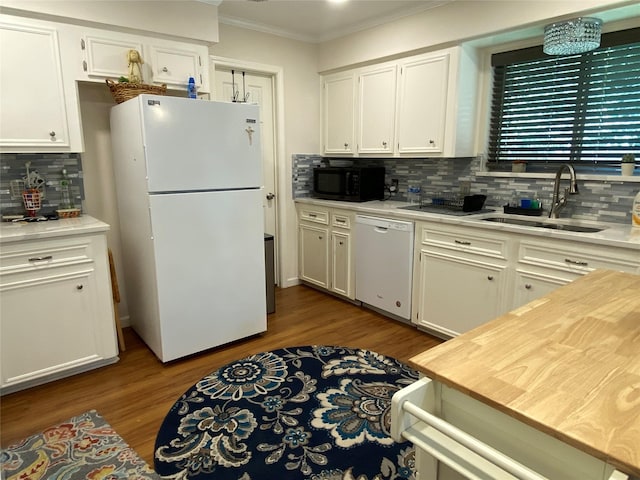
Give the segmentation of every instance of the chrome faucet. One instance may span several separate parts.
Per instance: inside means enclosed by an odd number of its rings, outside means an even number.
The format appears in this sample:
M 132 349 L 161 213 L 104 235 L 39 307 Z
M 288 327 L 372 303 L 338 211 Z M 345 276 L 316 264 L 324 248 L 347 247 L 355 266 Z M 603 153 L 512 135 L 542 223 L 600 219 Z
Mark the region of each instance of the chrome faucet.
M 567 204 L 567 194 L 578 194 L 579 192 L 576 178 L 576 174 L 573 166 L 568 164 L 562 164 L 556 173 L 554 187 L 551 210 L 550 209 L 549 218 L 559 218 L 559 212 Z M 560 199 L 559 187 L 562 174 L 565 169 L 569 171 L 570 177 L 570 186 L 566 189 L 564 194 Z

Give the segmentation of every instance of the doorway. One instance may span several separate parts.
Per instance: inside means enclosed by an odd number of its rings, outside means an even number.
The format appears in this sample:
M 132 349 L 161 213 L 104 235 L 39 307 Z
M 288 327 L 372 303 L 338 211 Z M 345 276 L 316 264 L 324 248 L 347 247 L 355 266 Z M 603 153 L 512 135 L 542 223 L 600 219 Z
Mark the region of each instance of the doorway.
M 274 73 L 247 68 L 229 61 L 223 62 L 218 59 L 212 59 L 212 79 L 213 91 L 211 96 L 213 100 L 228 102 L 235 100 L 258 104 L 260 108 L 260 127 L 264 188 L 263 205 L 265 233 L 274 235 L 274 282 L 279 286 L 280 265 L 279 246 L 278 197 L 277 178 L 276 115 Z

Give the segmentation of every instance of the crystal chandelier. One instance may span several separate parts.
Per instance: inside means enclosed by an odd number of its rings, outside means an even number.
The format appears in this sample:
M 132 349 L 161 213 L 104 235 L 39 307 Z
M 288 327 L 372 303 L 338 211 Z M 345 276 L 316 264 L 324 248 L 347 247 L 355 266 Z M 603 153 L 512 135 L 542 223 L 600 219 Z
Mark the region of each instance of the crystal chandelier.
M 570 55 L 583 53 L 599 48 L 602 22 L 599 18 L 584 17 L 547 25 L 544 30 L 544 41 L 543 52 L 549 55 Z

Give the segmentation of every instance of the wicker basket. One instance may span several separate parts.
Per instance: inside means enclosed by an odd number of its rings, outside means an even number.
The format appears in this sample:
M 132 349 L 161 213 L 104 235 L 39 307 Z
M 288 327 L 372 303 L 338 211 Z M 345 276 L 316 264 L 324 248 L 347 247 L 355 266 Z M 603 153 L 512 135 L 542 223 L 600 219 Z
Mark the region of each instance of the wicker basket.
M 145 84 L 123 83 L 118 83 L 106 78 L 106 82 L 114 99 L 118 104 L 142 94 L 146 94 L 165 95 L 167 87 L 166 84 L 158 86 Z

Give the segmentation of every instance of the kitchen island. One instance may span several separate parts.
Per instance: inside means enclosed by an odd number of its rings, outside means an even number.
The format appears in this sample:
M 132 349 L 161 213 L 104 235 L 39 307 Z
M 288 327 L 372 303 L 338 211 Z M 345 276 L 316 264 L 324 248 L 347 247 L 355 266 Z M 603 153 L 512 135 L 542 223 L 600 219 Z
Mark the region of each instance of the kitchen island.
M 640 275 L 604 270 L 597 270 L 494 320 L 412 358 L 409 363 L 428 377 L 398 393 L 394 399 L 393 429 L 396 439 L 422 435 L 437 437 L 440 433 L 407 412 L 405 403 L 414 404 L 461 429 L 539 473 L 527 478 L 567 479 L 572 478 L 634 478 L 640 475 Z M 439 477 L 437 461 L 422 461 L 422 469 L 433 469 L 431 478 L 459 478 L 449 473 Z M 428 438 L 418 438 L 415 443 L 430 442 Z M 526 478 L 517 476 L 502 476 L 497 478 Z M 482 420 L 472 419 L 474 415 L 482 416 Z

